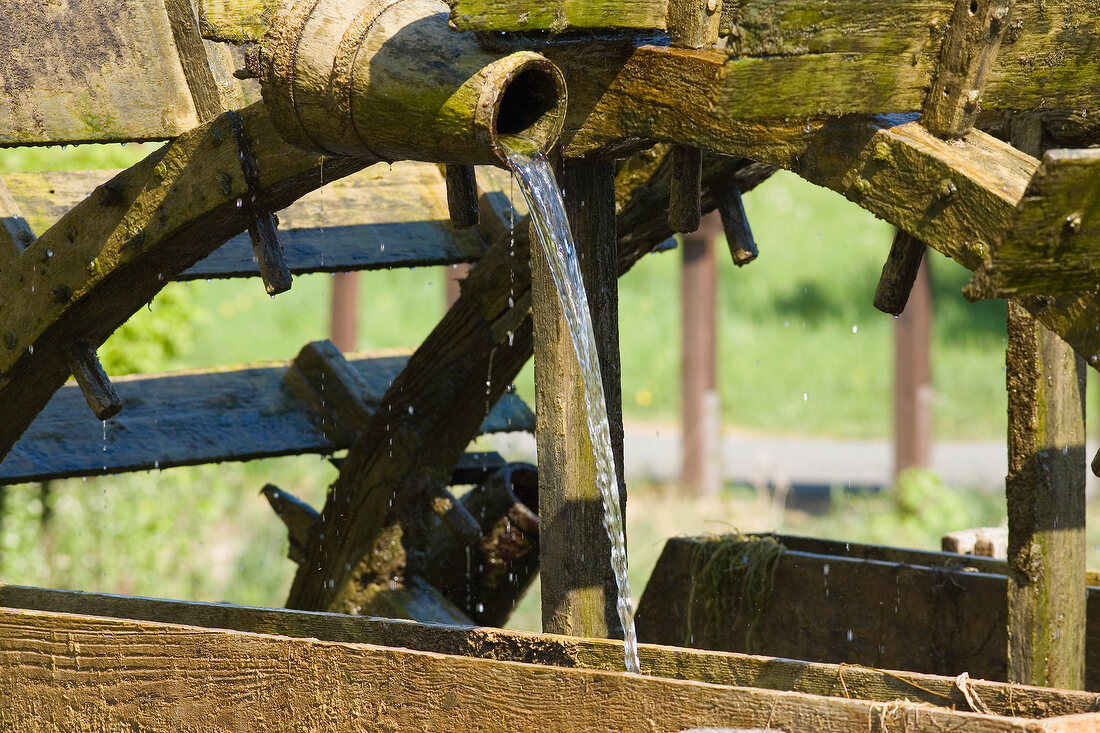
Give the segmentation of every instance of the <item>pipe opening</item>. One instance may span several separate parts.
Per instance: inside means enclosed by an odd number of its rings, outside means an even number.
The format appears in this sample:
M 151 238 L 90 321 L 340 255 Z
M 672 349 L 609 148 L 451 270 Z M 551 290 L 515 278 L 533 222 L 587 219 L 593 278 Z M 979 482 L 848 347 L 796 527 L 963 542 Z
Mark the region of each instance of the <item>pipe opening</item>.
M 507 147 L 545 151 L 559 135 L 564 116 L 564 84 L 557 69 L 544 60 L 529 62 L 507 82 L 499 99 L 493 124 L 493 135 L 499 142 L 506 142 Z
M 497 133 L 501 135 L 514 135 L 521 134 L 557 107 L 559 94 L 554 76 L 545 70 L 534 68 L 529 68 L 520 73 L 506 88 L 503 95 L 497 120 Z

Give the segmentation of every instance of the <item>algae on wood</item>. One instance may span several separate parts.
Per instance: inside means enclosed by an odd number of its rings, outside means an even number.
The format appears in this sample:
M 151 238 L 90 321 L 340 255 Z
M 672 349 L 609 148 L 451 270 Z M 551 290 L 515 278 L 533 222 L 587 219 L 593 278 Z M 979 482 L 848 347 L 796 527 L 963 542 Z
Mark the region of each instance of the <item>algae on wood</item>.
M 228 115 L 239 115 L 253 144 L 261 188 L 253 192 L 264 207 L 280 208 L 322 183 L 321 160 L 288 146 L 273 131 L 262 106 L 257 105 L 219 117 L 178 138 L 112 180 L 119 200 L 109 207 L 90 197 L 75 207 L 0 273 L 0 293 L 20 293 L 19 300 L 0 310 L 0 331 L 8 335 L 0 352 L 0 399 L 6 419 L 0 427 L 0 455 L 4 455 L 69 374 L 63 347 L 78 340 L 97 347 L 110 333 L 152 298 L 174 274 L 188 267 L 248 225 L 235 202 L 247 193 Z M 322 171 L 326 180 L 335 180 L 372 162 L 361 157 L 329 161 Z M 50 295 L 62 285 L 70 296 L 62 300 Z
M 314 639 L 331 642 L 352 642 L 487 659 L 585 669 L 608 669 L 620 664 L 622 644 L 611 640 L 589 639 L 495 629 L 416 624 L 387 619 L 156 599 L 10 586 L 0 586 L 0 606 L 60 613 L 72 613 Z M 957 679 L 902 671 L 886 671 L 854 665 L 845 666 L 642 643 L 638 651 L 645 674 L 659 677 L 886 702 L 902 699 L 965 709 L 970 707 Z M 1096 708 L 1096 694 L 971 679 L 967 687 L 991 714 L 1025 717 L 1045 717 L 1088 712 Z
M 1009 536 L 1008 573 L 1008 678 L 1016 682 L 1078 689 L 1085 686 L 1086 597 L 1082 586 L 1085 575 L 1085 364 L 1060 337 L 1046 329 L 1015 301 L 1009 301 L 1007 372 L 1009 405 L 1009 472 L 1006 482 Z
M 774 727 L 835 733 L 878 729 L 901 730 L 914 726 L 977 733 L 1067 733 L 1095 730 L 1095 715 L 1031 719 L 969 713 L 900 700 L 884 703 L 705 683 L 596 670 L 540 666 L 403 649 L 79 615 L 3 609 L 0 616 L 0 692 L 11 704 L 0 708 L 0 726 L 17 729 L 47 725 L 66 730 L 108 726 L 156 731 L 196 731 L 222 727 L 274 729 L 314 728 L 334 731 L 415 727 L 442 730 L 514 731 L 529 728 L 533 710 L 542 724 L 556 731 L 629 730 L 679 731 L 695 726 Z

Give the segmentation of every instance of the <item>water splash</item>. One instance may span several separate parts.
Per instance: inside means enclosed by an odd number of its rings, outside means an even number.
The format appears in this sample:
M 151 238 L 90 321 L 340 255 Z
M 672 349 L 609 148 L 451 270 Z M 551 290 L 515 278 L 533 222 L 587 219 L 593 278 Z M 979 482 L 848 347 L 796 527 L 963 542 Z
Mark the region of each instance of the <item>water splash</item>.
M 507 161 L 527 202 L 537 235 L 547 257 L 577 357 L 585 389 L 588 428 L 596 459 L 596 479 L 604 504 L 604 525 L 611 543 L 611 562 L 618 589 L 617 609 L 623 630 L 625 667 L 628 672 L 641 673 L 628 577 L 625 535 L 601 373 L 593 326 L 573 239 L 569 229 L 562 198 L 549 164 L 541 153 L 534 154 L 505 147 Z

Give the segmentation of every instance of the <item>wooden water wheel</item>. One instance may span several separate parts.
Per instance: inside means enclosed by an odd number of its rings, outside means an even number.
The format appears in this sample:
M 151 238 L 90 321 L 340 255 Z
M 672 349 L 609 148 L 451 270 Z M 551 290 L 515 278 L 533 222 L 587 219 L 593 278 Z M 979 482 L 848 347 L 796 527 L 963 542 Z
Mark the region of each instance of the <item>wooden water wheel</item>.
M 538 128 L 545 148 L 563 127 L 560 169 L 598 323 L 607 392 L 618 398 L 615 278 L 677 231 L 692 231 L 702 212 L 718 207 L 742 262 L 753 247 L 738 197 L 779 166 L 839 192 L 900 228 L 876 300 L 886 310 L 898 311 L 927 244 L 976 271 L 971 296 L 1015 298 L 1016 383 L 1010 517 L 1015 518 L 1012 623 L 1032 634 L 1009 661 L 1011 679 L 1072 687 L 1083 682 L 1084 596 L 1061 599 L 1052 588 L 1080 587 L 1080 535 L 1053 531 L 1045 516 L 1083 517 L 1083 465 L 1047 448 L 1082 443 L 1073 411 L 1077 370 L 1061 341 L 1096 365 L 1099 210 L 1088 192 L 1100 165 L 1095 117 L 1086 112 L 1100 97 L 1100 14 L 1082 2 L 905 2 L 869 9 L 845 1 L 800 12 L 772 1 L 603 3 L 452 0 L 449 30 L 445 8 L 425 2 L 187 2 L 11 2 L 0 31 L 12 53 L 0 65 L 7 101 L 0 144 L 169 140 L 145 160 L 108 178 L 71 174 L 4 176 L 0 292 L 0 479 L 10 482 L 347 449 L 339 477 L 319 512 L 269 487 L 267 496 L 288 526 L 299 571 L 287 607 L 458 624 L 499 624 L 533 572 L 531 543 L 541 544 L 546 630 L 586 637 L 615 633 L 610 572 L 592 561 L 605 544 L 590 471 L 564 436 L 580 432 L 576 377 L 543 262 L 530 256 L 523 225 L 509 241 L 499 175 L 469 167 L 495 160 L 491 136 Z M 861 700 L 776 697 L 775 689 L 849 697 L 841 667 L 817 670 L 842 681 L 795 684 L 796 664 L 771 677 L 737 655 L 650 648 L 643 653 L 654 683 L 591 671 L 616 665 L 611 645 L 442 627 L 422 633 L 386 622 L 254 611 L 0 588 L 4 691 L 23 706 L 0 715 L 4 725 L 205 727 L 349 725 L 351 709 L 385 730 L 412 724 L 470 730 L 499 699 L 541 674 L 551 698 L 606 683 L 614 699 L 639 695 L 662 730 L 708 722 L 805 729 L 823 711 L 832 731 L 920 722 L 921 710 L 900 696 L 977 712 L 1041 717 L 1092 710 L 1092 696 L 1019 688 L 1023 703 L 992 682 L 979 688 L 931 677 L 859 673 Z M 360 269 L 474 262 L 457 302 L 409 359 L 346 358 L 330 344 L 309 344 L 288 364 L 110 381 L 96 362 L 95 348 L 172 279 L 259 276 L 271 294 L 289 287 L 293 273 Z M 202 674 L 235 702 L 227 724 L 174 674 L 183 656 L 158 657 L 173 716 L 159 718 L 150 687 L 133 687 L 84 653 L 58 648 L 54 631 L 71 628 L 85 646 L 112 632 L 129 645 L 164 622 L 204 628 L 171 627 L 199 658 L 225 658 Z M 512 66 L 484 124 L 484 97 L 457 92 L 492 64 L 481 61 L 440 98 L 470 107 L 453 138 L 433 132 L 434 111 L 383 115 L 371 90 L 393 75 L 424 73 L 417 53 L 431 47 L 463 70 L 469 52 L 536 65 Z M 486 459 L 463 454 L 479 431 L 538 430 L 540 461 L 538 500 L 516 480 L 460 500 L 447 490 L 457 474 L 486 478 Z M 267 710 L 233 685 L 247 658 L 275 665 L 281 654 L 305 660 L 289 678 L 302 687 Z M 557 706 L 558 727 L 581 730 L 639 722 L 629 709 Z M 539 419 L 506 388 L 533 352 L 536 358 Z M 149 441 L 151 405 L 183 405 L 209 416 L 200 433 L 185 421 L 157 420 L 158 441 Z M 339 191 L 342 207 L 327 206 L 322 256 L 309 194 L 324 185 Z M 88 694 L 84 711 L 63 702 L 82 665 L 111 695 Z M 112 420 L 111 466 L 79 440 L 100 419 Z M 468 551 L 513 571 L 504 587 L 492 571 L 454 581 Z M 367 51 L 416 60 L 359 76 L 349 71 Z M 997 722 L 940 708 L 927 720 L 993 731 Z M 1069 642 L 1052 641 L 1034 599 L 1059 609 Z M 448 690 L 436 700 L 393 687 L 433 681 Z M 395 225 L 385 251 L 368 245 L 371 227 Z M 403 157 L 421 159 L 378 177 L 370 165 Z M 532 89 L 508 95 L 505 86 L 538 68 Z M 63 664 L 59 677 L 32 660 L 42 653 Z M 560 663 L 562 670 L 530 672 L 516 662 Z M 264 98 L 231 74 L 264 79 Z M 1037 658 L 1071 660 L 1031 674 Z M 1065 382 L 1052 411 L 1047 380 Z M 420 649 L 368 651 L 355 641 Z M 58 612 L 93 614 L 70 627 Z M 58 220 L 42 232 L 30 228 L 36 216 Z M 705 690 L 668 677 L 720 683 Z M 1090 730 L 1091 719 L 1050 722 Z M 732 691 L 752 676 L 763 690 Z M 224 41 L 249 49 L 235 61 Z M 387 718 L 389 696 L 404 712 Z M 420 12 L 402 26 L 401 7 Z

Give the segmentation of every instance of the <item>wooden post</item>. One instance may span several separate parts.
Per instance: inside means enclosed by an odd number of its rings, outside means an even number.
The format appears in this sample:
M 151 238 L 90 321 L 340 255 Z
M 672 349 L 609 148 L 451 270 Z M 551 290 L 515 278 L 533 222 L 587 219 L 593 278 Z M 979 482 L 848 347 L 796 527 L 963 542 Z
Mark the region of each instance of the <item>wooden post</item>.
M 702 218 L 700 229 L 683 237 L 682 300 L 682 455 L 681 484 L 686 492 L 697 495 L 712 495 L 718 492 L 721 480 L 718 447 L 721 423 L 720 402 L 716 388 L 716 237 L 722 223 L 715 211 Z
M 586 420 L 585 397 L 574 350 L 543 249 L 531 243 L 532 308 L 535 348 L 535 367 L 543 624 L 544 631 L 579 636 L 621 636 L 616 609 L 616 587 L 609 560 L 610 544 L 602 523 L 602 501 L 595 480 L 595 463 Z M 605 161 L 568 160 L 562 165 L 561 186 L 567 193 L 566 205 L 593 316 L 616 455 L 616 464 L 620 477 L 622 437 L 618 355 L 614 165 Z
M 1007 371 L 1009 402 L 1009 472 L 1006 482 L 1009 535 L 1008 566 L 1008 680 L 1071 689 L 1083 688 L 1085 640 L 1085 473 L 1084 418 L 1085 364 L 1062 339 L 1039 324 L 1020 304 L 1009 300 Z
M 897 318 L 895 326 L 895 375 L 894 414 L 895 456 L 894 477 L 910 467 L 927 467 L 930 462 L 932 430 L 931 331 L 932 325 L 932 289 L 928 263 L 926 258 L 920 264 L 904 310 Z
M 469 273 L 471 266 L 469 263 L 460 263 L 445 268 L 445 274 L 446 286 L 445 291 L 446 307 L 449 309 L 459 298 L 461 294 L 461 283 Z
M 330 340 L 344 353 L 356 350 L 357 345 L 358 277 L 358 272 L 335 273 L 332 280 L 332 294 Z

